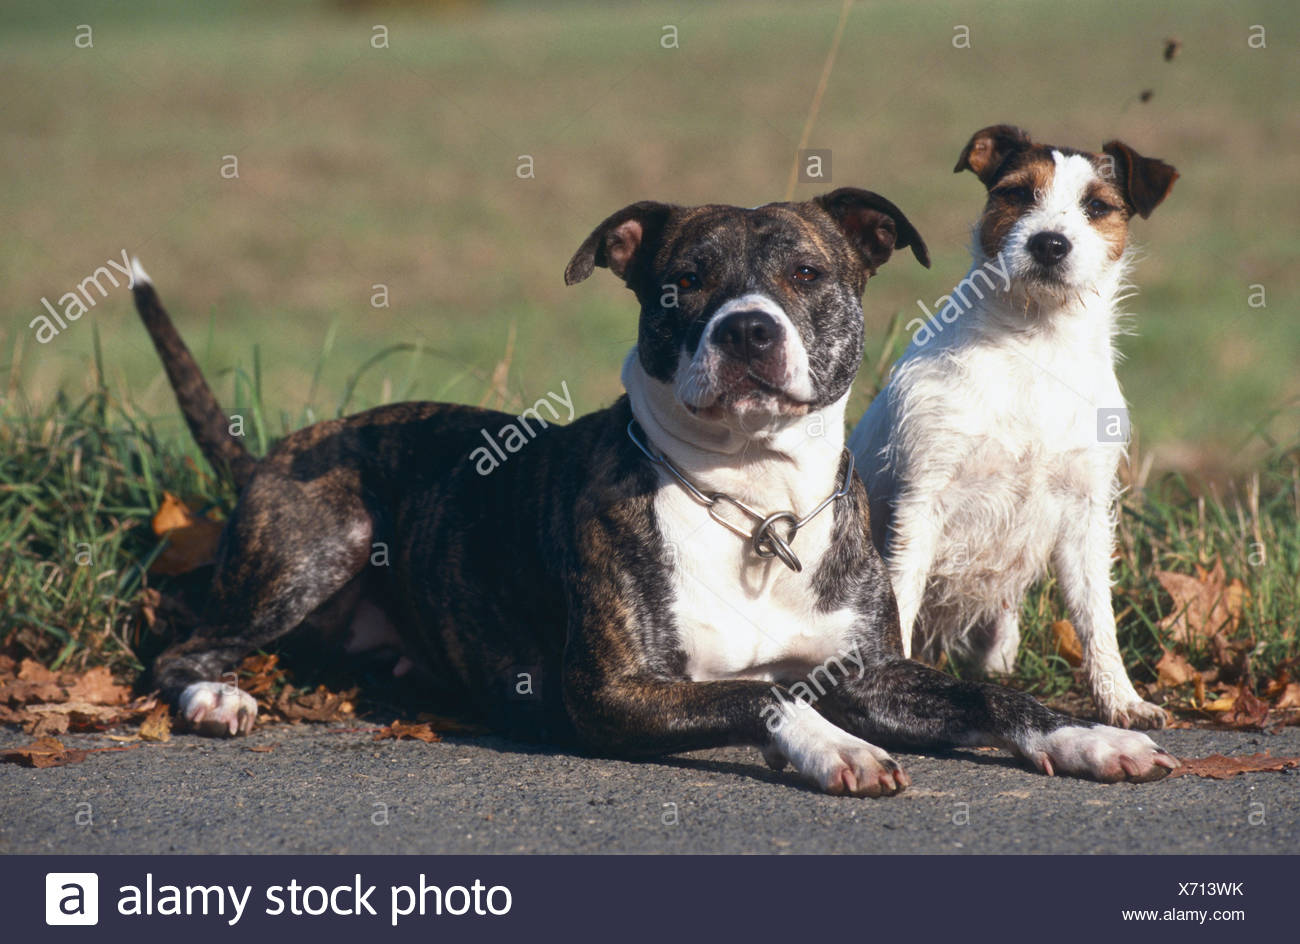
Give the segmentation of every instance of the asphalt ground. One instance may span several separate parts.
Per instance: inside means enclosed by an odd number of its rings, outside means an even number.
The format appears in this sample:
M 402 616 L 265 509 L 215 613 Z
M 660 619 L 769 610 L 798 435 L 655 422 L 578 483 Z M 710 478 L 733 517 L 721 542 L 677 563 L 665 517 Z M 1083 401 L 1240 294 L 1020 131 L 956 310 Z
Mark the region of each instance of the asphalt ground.
M 234 741 L 175 734 L 168 743 L 92 753 L 82 763 L 40 770 L 0 763 L 0 853 L 1106 853 L 1300 853 L 1300 769 L 1244 775 L 1221 781 L 1185 776 L 1145 785 L 1109 785 L 1036 775 L 1002 752 L 973 750 L 938 756 L 895 753 L 914 783 L 899 796 L 874 800 L 823 796 L 789 773 L 770 771 L 754 748 L 717 749 L 645 762 L 627 762 L 555 752 L 493 738 L 448 738 L 440 742 L 374 740 L 372 730 L 343 725 L 270 725 Z M 1158 741 L 1178 756 L 1198 758 L 1212 753 L 1300 755 L 1300 728 L 1273 734 L 1179 729 L 1160 733 Z M 124 747 L 102 735 L 67 735 L 61 739 L 69 748 Z M 10 727 L 0 731 L 0 750 L 29 742 L 30 738 Z

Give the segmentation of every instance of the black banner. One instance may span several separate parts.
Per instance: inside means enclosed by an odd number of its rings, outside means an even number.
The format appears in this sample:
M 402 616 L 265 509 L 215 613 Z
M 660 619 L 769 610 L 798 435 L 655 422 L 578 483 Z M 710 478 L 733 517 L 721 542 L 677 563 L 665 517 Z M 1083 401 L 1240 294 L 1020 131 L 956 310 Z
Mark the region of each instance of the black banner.
M 282 940 L 285 934 L 309 934 L 311 941 L 357 940 L 357 934 L 403 940 L 518 941 L 530 935 L 608 936 L 619 942 L 681 940 L 752 933 L 768 939 L 844 937 L 849 940 L 878 940 L 880 935 L 997 934 L 1008 940 L 1150 940 L 1155 934 L 1223 940 L 1242 933 L 1294 935 L 1298 927 L 1292 859 L 1214 856 L 1126 857 L 798 857 L 533 857 L 419 856 L 297 857 L 31 856 L 0 858 L 0 896 L 6 940 L 97 939 L 96 933 L 114 940 L 212 942 L 253 933 L 251 940 Z

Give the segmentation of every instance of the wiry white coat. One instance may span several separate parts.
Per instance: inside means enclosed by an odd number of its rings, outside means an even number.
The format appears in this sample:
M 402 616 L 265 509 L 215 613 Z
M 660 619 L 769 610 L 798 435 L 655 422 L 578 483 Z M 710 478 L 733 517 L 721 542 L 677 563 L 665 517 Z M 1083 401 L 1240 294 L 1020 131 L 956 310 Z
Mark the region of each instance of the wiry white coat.
M 939 317 L 921 329 L 848 441 L 874 501 L 894 506 L 886 558 L 899 607 L 904 650 L 934 660 L 943 649 L 976 654 L 986 670 L 1011 671 L 1019 644 L 1018 612 L 1026 590 L 1053 565 L 1084 652 L 1084 664 L 1096 704 L 1106 722 L 1147 725 L 1163 721 L 1161 710 L 1142 701 L 1127 677 L 1118 647 L 1109 587 L 1118 468 L 1126 444 L 1103 439 L 1100 426 L 1125 405 L 1114 370 L 1118 314 L 1128 257 L 1108 261 L 1105 244 L 1077 208 L 1085 161 L 1061 159 L 1052 192 L 1006 237 L 1002 263 L 1010 273 L 1009 291 L 987 291 L 947 323 Z M 1028 235 L 1046 228 L 1066 234 L 1074 248 L 1065 273 L 1073 285 L 1054 294 L 1020 282 L 1031 263 L 1023 247 Z M 986 265 L 977 244 L 972 274 Z

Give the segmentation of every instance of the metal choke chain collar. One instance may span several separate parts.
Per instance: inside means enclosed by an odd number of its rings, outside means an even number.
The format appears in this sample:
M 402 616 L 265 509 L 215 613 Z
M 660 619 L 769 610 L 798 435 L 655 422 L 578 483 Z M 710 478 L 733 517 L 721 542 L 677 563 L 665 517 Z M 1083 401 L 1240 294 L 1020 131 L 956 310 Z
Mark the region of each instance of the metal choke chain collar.
M 653 450 L 638 432 L 639 426 L 634 419 L 627 425 L 627 433 L 632 442 L 655 464 L 665 469 L 687 492 L 695 501 L 706 508 L 710 517 L 737 536 L 747 541 L 755 554 L 764 559 L 777 558 L 795 573 L 802 572 L 802 563 L 790 546 L 798 531 L 838 499 L 848 494 L 854 473 L 855 465 L 852 453 L 846 448 L 847 468 L 843 481 L 835 491 L 804 516 L 800 517 L 792 511 L 780 511 L 765 515 L 738 499 L 720 492 L 704 493 L 691 482 L 665 455 Z M 717 508 L 723 503 L 731 505 L 757 524 L 748 532 L 722 517 Z M 779 522 L 786 522 L 790 528 L 784 536 L 777 533 L 773 527 Z

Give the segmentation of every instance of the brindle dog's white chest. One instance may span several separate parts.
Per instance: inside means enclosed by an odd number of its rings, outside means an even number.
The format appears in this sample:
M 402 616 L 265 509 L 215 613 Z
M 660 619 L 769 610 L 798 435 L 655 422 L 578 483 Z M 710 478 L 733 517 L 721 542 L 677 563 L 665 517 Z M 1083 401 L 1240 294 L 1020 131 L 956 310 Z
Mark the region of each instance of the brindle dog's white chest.
M 763 560 L 751 551 L 748 543 L 713 520 L 705 509 L 673 485 L 661 490 L 655 501 L 656 516 L 672 562 L 670 577 L 673 591 L 672 614 L 680 643 L 686 655 L 686 671 L 692 680 L 747 678 L 779 681 L 803 676 L 813 667 L 847 649 L 855 615 L 850 609 L 821 610 L 813 578 L 831 543 L 832 511 L 818 516 L 799 532 L 792 545 L 804 568 L 797 574 L 775 559 Z

